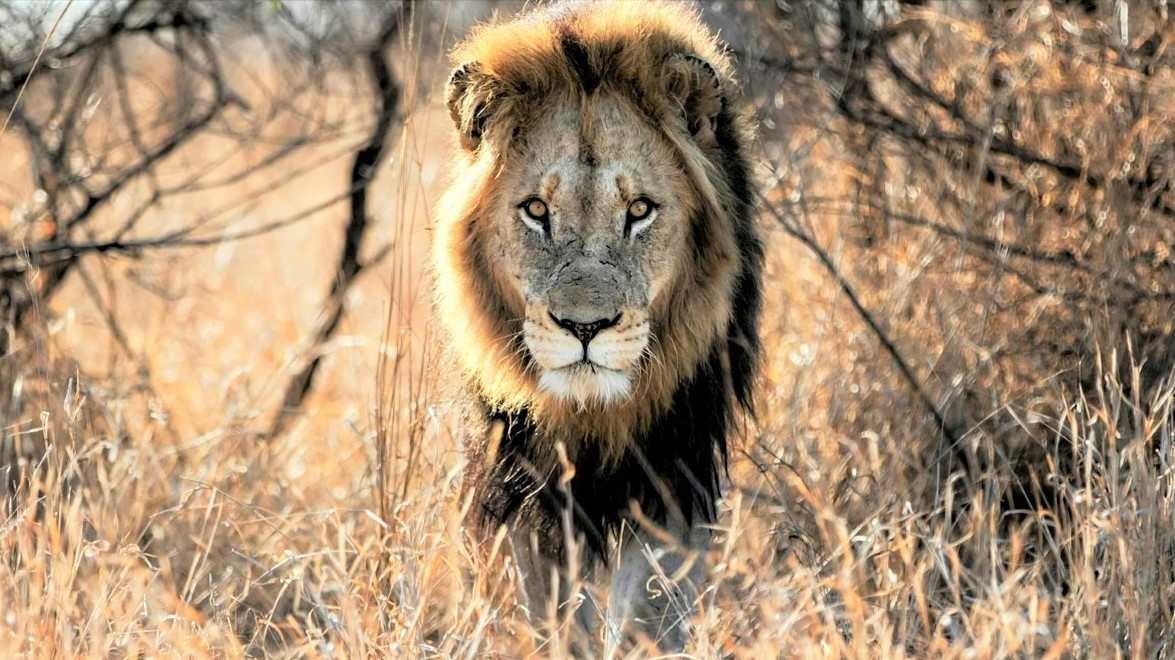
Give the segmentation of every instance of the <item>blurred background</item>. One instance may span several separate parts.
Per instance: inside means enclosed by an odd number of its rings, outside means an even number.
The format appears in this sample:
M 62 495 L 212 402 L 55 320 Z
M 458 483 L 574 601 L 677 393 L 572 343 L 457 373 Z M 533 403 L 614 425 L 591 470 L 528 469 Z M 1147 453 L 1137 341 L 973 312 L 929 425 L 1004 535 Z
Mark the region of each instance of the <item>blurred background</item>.
M 489 0 L 391 2 L 281 0 L 0 0 L 0 640 L 3 656 L 275 656 L 504 657 L 564 655 L 573 632 L 539 639 L 517 605 L 513 570 L 489 567 L 462 532 L 458 430 L 439 378 L 426 268 L 432 209 L 456 146 L 443 99 L 448 49 L 478 22 L 523 11 L 523 3 Z M 1175 639 L 1175 527 L 1171 439 L 1175 378 L 1175 30 L 1167 0 L 730 0 L 696 5 L 730 50 L 758 129 L 752 153 L 762 190 L 759 226 L 768 243 L 766 352 L 755 412 L 738 430 L 692 652 L 704 657 L 1004 657 L 1168 657 Z

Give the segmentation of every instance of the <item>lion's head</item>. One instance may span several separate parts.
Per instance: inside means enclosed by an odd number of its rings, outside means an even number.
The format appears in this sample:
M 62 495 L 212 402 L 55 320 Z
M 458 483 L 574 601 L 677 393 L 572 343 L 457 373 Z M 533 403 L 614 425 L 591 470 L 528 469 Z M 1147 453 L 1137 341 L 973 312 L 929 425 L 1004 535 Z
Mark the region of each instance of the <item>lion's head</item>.
M 586 12 L 574 3 L 521 20 L 480 28 L 455 51 L 458 67 L 448 84 L 447 103 L 459 133 L 462 153 L 454 181 L 441 205 L 434 259 L 439 314 L 453 330 L 452 347 L 483 398 L 496 408 L 527 409 L 534 419 L 568 437 L 626 438 L 670 405 L 675 390 L 721 347 L 727 385 L 742 399 L 749 385 L 728 373 L 732 367 L 748 373 L 757 345 L 754 332 L 761 251 L 749 218 L 744 120 L 730 105 L 734 94 L 730 62 L 689 11 L 670 3 L 616 2 Z

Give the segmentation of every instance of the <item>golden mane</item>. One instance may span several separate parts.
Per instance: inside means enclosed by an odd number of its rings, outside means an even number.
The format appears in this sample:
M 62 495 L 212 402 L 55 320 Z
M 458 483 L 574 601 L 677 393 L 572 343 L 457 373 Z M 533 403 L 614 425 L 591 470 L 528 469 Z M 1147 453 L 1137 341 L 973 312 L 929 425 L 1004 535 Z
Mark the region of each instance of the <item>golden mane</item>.
M 522 121 L 530 110 L 527 100 L 577 92 L 583 88 L 583 70 L 589 67 L 600 84 L 623 87 L 622 92 L 635 99 L 666 102 L 664 63 L 674 56 L 691 55 L 711 65 L 724 86 L 734 86 L 730 59 L 701 23 L 695 10 L 676 2 L 613 0 L 589 3 L 591 11 L 580 11 L 586 3 L 566 2 L 544 12 L 535 12 L 522 19 L 493 23 L 476 28 L 453 52 L 452 59 L 459 66 L 475 62 L 483 73 L 494 80 L 506 106 L 501 112 Z M 567 40 L 591 46 L 583 49 L 584 62 L 566 56 Z M 475 94 L 468 99 L 471 104 L 482 101 Z

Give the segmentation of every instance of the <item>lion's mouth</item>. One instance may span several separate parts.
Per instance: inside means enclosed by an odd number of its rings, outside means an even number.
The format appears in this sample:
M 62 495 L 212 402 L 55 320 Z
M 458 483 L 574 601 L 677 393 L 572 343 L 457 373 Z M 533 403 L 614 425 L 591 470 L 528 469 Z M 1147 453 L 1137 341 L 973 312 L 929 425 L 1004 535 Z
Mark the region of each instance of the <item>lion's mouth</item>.
M 562 368 L 573 369 L 577 369 L 593 371 L 600 369 L 611 371 L 616 371 L 589 359 L 585 350 L 583 357 L 578 361 Z
M 608 404 L 627 397 L 631 389 L 631 376 L 628 372 L 608 368 L 591 361 L 584 357 L 579 361 L 557 369 L 543 369 L 539 376 L 539 385 L 542 390 L 559 398 L 583 405 L 594 402 Z

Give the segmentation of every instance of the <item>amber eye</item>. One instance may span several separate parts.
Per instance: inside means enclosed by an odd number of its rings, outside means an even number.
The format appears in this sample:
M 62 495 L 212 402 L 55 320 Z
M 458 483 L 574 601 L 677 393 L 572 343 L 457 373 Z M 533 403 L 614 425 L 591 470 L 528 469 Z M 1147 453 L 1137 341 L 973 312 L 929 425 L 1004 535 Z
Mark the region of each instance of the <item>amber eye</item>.
M 626 232 L 631 236 L 645 227 L 651 219 L 653 211 L 657 208 L 656 204 L 647 198 L 641 197 L 630 203 L 627 210 L 626 221 Z
M 522 222 L 535 231 L 543 235 L 549 234 L 550 230 L 550 211 L 548 205 L 542 200 L 536 197 L 532 197 L 527 199 L 517 206 L 521 209 L 520 218 Z
M 528 216 L 533 219 L 539 221 L 543 221 L 547 219 L 548 213 L 548 207 L 541 199 L 533 198 L 524 203 L 523 207 Z

